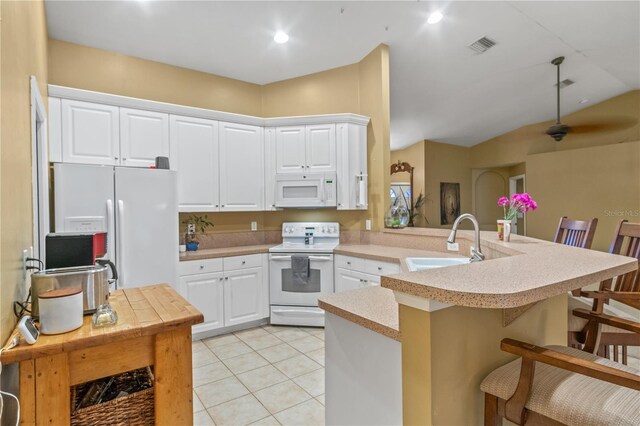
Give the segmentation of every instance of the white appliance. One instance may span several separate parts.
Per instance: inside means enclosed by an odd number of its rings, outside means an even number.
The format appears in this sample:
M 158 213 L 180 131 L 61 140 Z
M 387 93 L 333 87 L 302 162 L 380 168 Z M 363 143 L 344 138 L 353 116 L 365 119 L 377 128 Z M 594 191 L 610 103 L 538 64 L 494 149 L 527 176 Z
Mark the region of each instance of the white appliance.
M 337 207 L 336 190 L 336 172 L 333 173 L 285 173 L 277 174 L 275 180 L 275 206 L 280 208 L 284 207 L 295 208 Z
M 83 232 L 90 231 L 107 232 L 107 258 L 115 262 L 119 277 L 117 282 L 118 288 L 129 288 L 161 283 L 168 283 L 174 287 L 177 282 L 177 268 L 179 259 L 178 240 L 177 173 L 169 170 L 55 163 L 54 168 L 55 232 Z
M 310 326 L 324 326 L 324 311 L 318 307 L 318 298 L 334 292 L 334 282 L 333 251 L 339 243 L 339 223 L 298 222 L 296 223 L 283 223 L 282 228 L 283 243 L 269 250 L 270 296 L 270 318 L 271 324 Z M 306 280 L 301 280 L 295 276 L 294 265 L 294 257 L 308 258 L 308 276 Z

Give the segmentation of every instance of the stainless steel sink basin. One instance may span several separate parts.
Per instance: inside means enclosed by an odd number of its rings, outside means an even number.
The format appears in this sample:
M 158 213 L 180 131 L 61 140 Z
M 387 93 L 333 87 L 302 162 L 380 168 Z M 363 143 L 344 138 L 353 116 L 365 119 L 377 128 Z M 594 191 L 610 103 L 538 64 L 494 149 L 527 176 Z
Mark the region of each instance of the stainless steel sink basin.
M 470 263 L 470 258 L 407 258 L 406 261 L 408 267 L 410 271 L 417 271 L 452 266 L 466 264 Z

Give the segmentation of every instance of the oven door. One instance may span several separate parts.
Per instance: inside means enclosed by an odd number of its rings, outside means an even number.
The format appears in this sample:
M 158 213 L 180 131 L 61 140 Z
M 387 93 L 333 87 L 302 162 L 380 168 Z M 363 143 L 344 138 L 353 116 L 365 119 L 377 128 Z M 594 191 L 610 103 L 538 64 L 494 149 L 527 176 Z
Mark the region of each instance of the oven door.
M 275 254 L 270 254 L 270 305 L 313 306 L 318 306 L 318 297 L 334 293 L 333 264 L 333 254 L 307 254 L 310 260 L 310 274 L 306 283 L 299 283 L 294 280 L 292 267 L 291 254 Z

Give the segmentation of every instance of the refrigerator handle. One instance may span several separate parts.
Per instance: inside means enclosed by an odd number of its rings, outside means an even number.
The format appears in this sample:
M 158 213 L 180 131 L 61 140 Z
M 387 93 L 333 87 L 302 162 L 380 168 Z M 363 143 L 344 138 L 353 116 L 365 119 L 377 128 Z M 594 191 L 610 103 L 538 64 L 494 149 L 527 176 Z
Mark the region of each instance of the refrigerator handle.
M 107 219 L 107 252 L 105 256 L 107 259 L 116 260 L 111 258 L 110 254 L 111 255 L 114 251 L 113 243 L 115 230 L 113 220 L 114 222 L 113 200 L 109 199 L 106 201 Z
M 125 227 L 124 220 L 124 200 L 118 200 L 117 211 L 117 240 L 118 244 L 117 255 L 117 263 L 119 270 L 119 276 L 120 288 L 124 288 L 125 284 L 125 268 L 124 261 L 125 257 L 124 244 Z

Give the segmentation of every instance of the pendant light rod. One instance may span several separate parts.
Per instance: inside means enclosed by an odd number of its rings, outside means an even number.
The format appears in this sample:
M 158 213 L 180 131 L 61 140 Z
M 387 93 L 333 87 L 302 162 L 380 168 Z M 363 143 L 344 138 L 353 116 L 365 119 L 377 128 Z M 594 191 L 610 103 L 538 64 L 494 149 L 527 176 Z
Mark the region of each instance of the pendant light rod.
M 556 86 L 557 90 L 557 120 L 556 124 L 560 124 L 560 64 L 562 64 L 564 60 L 564 56 L 560 56 L 552 60 L 551 63 L 557 67 L 557 82 Z

